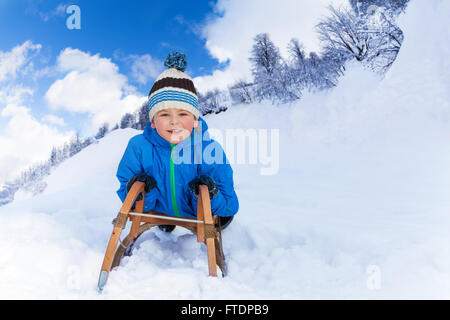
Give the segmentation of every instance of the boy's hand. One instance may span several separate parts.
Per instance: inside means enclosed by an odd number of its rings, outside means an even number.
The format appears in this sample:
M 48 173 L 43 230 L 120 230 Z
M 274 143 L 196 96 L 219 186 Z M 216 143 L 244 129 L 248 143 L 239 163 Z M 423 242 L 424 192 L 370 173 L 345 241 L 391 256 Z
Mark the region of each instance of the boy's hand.
M 155 179 L 151 176 L 149 176 L 144 173 L 140 173 L 140 174 L 134 176 L 128 181 L 127 186 L 127 191 L 128 193 L 132 186 L 136 181 L 144 182 L 145 184 L 145 192 L 147 193 L 151 191 L 156 185 L 156 183 Z M 140 201 L 142 199 L 142 195 L 140 193 L 136 201 Z
M 192 181 L 188 183 L 189 189 L 193 192 L 195 196 L 199 196 L 199 185 L 206 185 L 208 188 L 210 199 L 212 199 L 218 192 L 219 191 L 215 183 L 209 176 L 205 175 L 200 175 L 192 180 Z

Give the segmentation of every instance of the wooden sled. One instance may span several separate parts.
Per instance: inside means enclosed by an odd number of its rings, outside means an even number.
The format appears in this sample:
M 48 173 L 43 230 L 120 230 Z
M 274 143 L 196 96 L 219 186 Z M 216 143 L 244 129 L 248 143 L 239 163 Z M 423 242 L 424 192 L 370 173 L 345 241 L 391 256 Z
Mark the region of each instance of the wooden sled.
M 141 234 L 155 226 L 162 225 L 171 225 L 180 226 L 186 228 L 197 235 L 197 241 L 205 243 L 207 252 L 209 275 L 217 277 L 217 264 L 222 272 L 222 276 L 226 276 L 226 269 L 225 258 L 223 253 L 220 224 L 217 216 L 212 217 L 208 188 L 204 185 L 199 185 L 199 193 L 197 207 L 197 219 L 193 218 L 180 218 L 167 215 L 152 211 L 146 213 L 142 212 L 145 204 L 144 182 L 135 182 L 129 192 L 114 222 L 114 227 L 107 247 L 100 274 L 98 284 L 98 289 L 100 293 L 106 284 L 110 270 L 119 265 L 122 258 L 125 252 L 130 246 Z M 124 239 L 120 241 L 120 235 L 129 219 L 132 223 L 129 234 Z M 135 210 L 131 210 L 139 194 L 142 194 L 142 200 L 136 202 Z M 215 227 L 219 224 L 219 228 Z

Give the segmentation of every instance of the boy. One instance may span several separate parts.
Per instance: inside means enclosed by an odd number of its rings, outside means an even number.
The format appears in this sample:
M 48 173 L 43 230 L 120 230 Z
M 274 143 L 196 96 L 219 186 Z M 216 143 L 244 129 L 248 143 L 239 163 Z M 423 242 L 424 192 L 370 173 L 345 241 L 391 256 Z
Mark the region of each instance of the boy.
M 197 216 L 197 207 L 198 187 L 201 183 L 208 187 L 211 203 L 212 213 L 219 216 L 223 228 L 229 224 L 232 218 L 237 212 L 239 206 L 233 183 L 233 172 L 220 145 L 208 136 L 206 123 L 199 115 L 197 94 L 191 78 L 184 73 L 186 62 L 184 54 L 174 52 L 166 58 L 165 64 L 168 68 L 156 80 L 149 94 L 149 122 L 146 126 L 143 133 L 130 139 L 117 171 L 117 177 L 120 182 L 120 187 L 117 192 L 123 203 L 127 193 L 135 181 L 142 181 L 146 184 L 145 212 L 152 210 L 169 215 L 192 218 Z M 203 156 L 204 150 L 208 146 L 215 151 L 213 163 Z M 163 230 L 170 233 L 174 226 L 159 226 Z M 177 161 L 176 156 L 181 152 L 183 161 Z

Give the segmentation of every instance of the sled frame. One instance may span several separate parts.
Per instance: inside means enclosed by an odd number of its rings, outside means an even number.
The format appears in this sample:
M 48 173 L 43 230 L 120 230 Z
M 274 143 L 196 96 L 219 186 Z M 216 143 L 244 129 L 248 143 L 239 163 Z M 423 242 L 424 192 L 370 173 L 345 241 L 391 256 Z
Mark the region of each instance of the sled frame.
M 223 253 L 220 222 L 217 216 L 212 216 L 208 187 L 205 185 L 199 185 L 199 194 L 197 204 L 197 218 L 179 218 L 152 211 L 145 213 L 143 211 L 145 203 L 145 183 L 137 181 L 133 185 L 129 191 L 117 216 L 114 220 L 114 227 L 108 243 L 101 269 L 98 284 L 98 289 L 101 293 L 106 283 L 110 272 L 113 268 L 118 266 L 123 256 L 139 236 L 153 227 L 160 225 L 173 225 L 183 227 L 189 230 L 197 236 L 197 242 L 202 242 L 206 245 L 209 275 L 217 278 L 217 265 L 221 269 L 223 278 L 226 274 L 226 269 L 225 258 Z M 120 236 L 129 219 L 132 223 L 129 234 L 121 241 Z M 136 202 L 137 197 L 142 193 L 142 199 Z M 135 209 L 131 208 L 136 201 Z

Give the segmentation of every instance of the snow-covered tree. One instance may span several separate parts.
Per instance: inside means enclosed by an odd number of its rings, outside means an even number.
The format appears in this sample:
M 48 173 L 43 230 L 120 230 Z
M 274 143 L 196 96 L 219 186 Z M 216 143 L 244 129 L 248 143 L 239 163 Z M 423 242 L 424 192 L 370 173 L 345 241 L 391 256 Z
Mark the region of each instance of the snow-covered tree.
M 134 116 L 130 113 L 126 113 L 121 119 L 120 123 L 120 127 L 121 129 L 128 128 L 132 127 L 132 126 L 134 122 Z
M 357 13 L 362 13 L 371 14 L 379 8 L 382 8 L 390 10 L 395 14 L 397 14 L 405 10 L 406 7 L 410 0 L 349 0 L 352 7 Z
M 137 121 L 137 129 L 140 130 L 144 130 L 144 129 L 146 125 L 149 121 L 149 115 L 148 102 L 144 102 L 141 106 L 137 111 L 136 117 Z
M 91 137 L 87 137 L 87 138 L 81 140 L 81 147 L 80 151 L 85 148 L 92 144 L 95 140 L 95 139 Z
M 285 74 L 287 83 L 291 91 L 295 92 L 296 96 L 301 97 L 302 92 L 307 85 L 308 73 L 309 72 L 308 67 L 307 57 L 302 44 L 296 39 L 291 39 L 288 45 L 288 51 L 290 55 L 290 60 L 286 68 L 287 68 Z
M 105 122 L 98 130 L 97 134 L 95 135 L 95 139 L 100 139 L 104 137 L 108 132 L 109 128 L 109 124 Z
M 343 63 L 334 56 L 323 55 L 321 56 L 314 52 L 310 52 L 308 56 L 303 48 L 303 45 L 296 39 L 292 39 L 288 46 L 288 51 L 290 55 L 288 66 L 288 70 L 286 73 L 290 91 L 295 93 L 297 96 L 301 96 L 303 90 L 321 90 L 333 87 L 337 84 L 338 77 L 342 75 L 343 69 Z
M 362 25 L 360 20 L 356 14 L 351 10 L 329 6 L 330 16 L 325 18 L 317 24 L 316 28 L 318 32 L 319 38 L 324 46 L 324 49 L 329 52 L 333 52 L 337 55 L 344 57 L 348 59 L 354 58 L 358 61 L 362 61 L 366 59 L 369 49 L 370 35 L 366 32 L 362 32 Z
M 344 61 L 354 59 L 368 66 L 373 70 L 382 74 L 391 66 L 399 51 L 403 40 L 403 32 L 394 24 L 394 16 L 392 11 L 381 9 L 355 12 L 354 10 L 343 8 L 335 8 L 331 5 L 329 8 L 331 15 L 318 23 L 316 27 L 318 31 L 319 37 L 323 45 L 323 50 L 329 58 L 336 57 L 338 61 Z
M 363 16 L 367 25 L 367 32 L 371 34 L 371 46 L 376 49 L 371 51 L 367 59 L 368 63 L 373 70 L 382 74 L 387 71 L 395 60 L 401 47 L 404 37 L 402 30 L 395 24 L 395 13 L 391 10 L 380 9 L 373 12 L 372 14 Z
M 75 137 L 72 138 L 69 145 L 69 157 L 71 157 L 73 156 L 82 150 L 82 140 L 81 140 L 79 132 L 77 130 Z
M 59 162 L 58 156 L 58 152 L 57 148 L 53 147 L 51 151 L 49 162 L 51 166 L 56 166 Z
M 208 91 L 204 94 L 198 92 L 198 96 L 199 110 L 202 115 L 213 113 L 219 113 L 228 109 L 224 101 L 226 100 L 224 97 L 225 93 L 216 88 Z
M 336 86 L 339 78 L 344 75 L 345 68 L 345 64 L 346 60 L 344 56 L 338 55 L 331 52 L 327 52 L 325 49 L 321 54 L 321 70 L 319 71 L 322 75 L 322 82 L 326 88 L 332 87 Z
M 254 43 L 252 48 L 250 60 L 252 64 L 252 73 L 254 78 L 256 98 L 260 100 L 265 99 L 271 100 L 274 103 L 283 103 L 295 100 L 301 98 L 293 92 L 289 90 L 286 73 L 287 70 L 286 65 L 281 56 L 279 50 L 269 38 L 268 33 L 260 33 L 254 39 Z
M 254 84 L 252 83 L 248 83 L 244 80 L 240 80 L 228 88 L 232 102 L 232 104 L 249 104 L 253 102 L 254 102 L 255 97 L 254 96 Z

